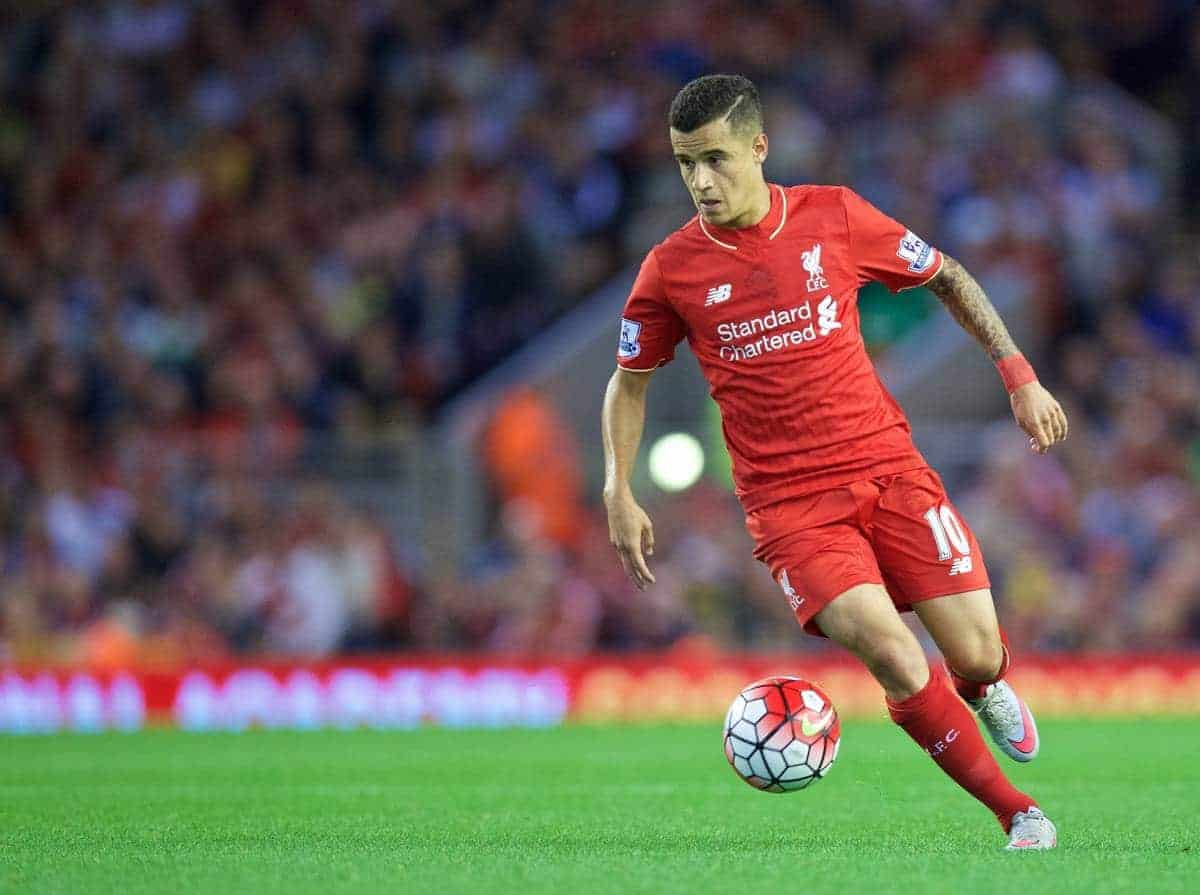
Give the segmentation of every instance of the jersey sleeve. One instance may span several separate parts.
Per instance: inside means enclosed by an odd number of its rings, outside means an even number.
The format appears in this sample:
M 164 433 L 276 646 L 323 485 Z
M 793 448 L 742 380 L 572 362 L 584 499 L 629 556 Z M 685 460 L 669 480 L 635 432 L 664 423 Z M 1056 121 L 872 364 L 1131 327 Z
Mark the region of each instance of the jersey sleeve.
M 939 272 L 943 263 L 942 253 L 901 224 L 879 210 L 850 189 L 843 189 L 843 197 L 850 245 L 859 286 L 877 280 L 893 291 L 924 285 Z
M 617 364 L 624 369 L 634 371 L 647 371 L 669 362 L 674 358 L 675 347 L 685 334 L 683 321 L 669 304 L 663 285 L 656 255 L 653 249 L 643 262 L 622 313 L 617 352 Z

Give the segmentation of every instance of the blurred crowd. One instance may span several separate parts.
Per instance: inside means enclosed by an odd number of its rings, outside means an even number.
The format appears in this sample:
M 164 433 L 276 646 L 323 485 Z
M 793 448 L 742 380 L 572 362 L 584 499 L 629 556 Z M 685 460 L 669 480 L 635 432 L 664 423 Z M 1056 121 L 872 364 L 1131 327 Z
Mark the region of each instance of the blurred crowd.
M 455 575 L 435 573 L 401 547 L 388 520 L 342 485 L 363 445 L 402 438 L 434 418 L 445 402 L 625 268 L 687 216 L 685 197 L 665 145 L 665 108 L 683 81 L 710 70 L 741 71 L 759 82 L 766 108 L 772 180 L 847 183 L 967 264 L 998 299 L 1020 292 L 1037 308 L 1039 342 L 1028 350 L 1073 417 L 1068 449 L 1047 460 L 1013 452 L 998 434 L 974 484 L 956 499 L 979 533 L 1009 622 L 1024 643 L 1047 648 L 1172 648 L 1200 641 L 1198 446 L 1200 291 L 1197 251 L 1181 237 L 1200 190 L 1200 15 L 1186 2 L 1120 4 L 921 0 L 753 3 L 313 0 L 133 0 L 5 6 L 0 21 L 0 658 L 119 661 L 388 648 L 578 651 L 706 643 L 726 647 L 795 645 L 797 635 L 769 576 L 753 562 L 730 495 L 709 485 L 656 504 L 658 586 L 638 595 L 623 582 L 595 502 L 570 466 L 513 472 L 526 443 L 494 438 L 487 458 L 498 500 L 493 541 Z M 896 333 L 886 302 L 864 324 L 880 343 Z M 555 431 L 536 457 L 571 452 L 571 433 Z

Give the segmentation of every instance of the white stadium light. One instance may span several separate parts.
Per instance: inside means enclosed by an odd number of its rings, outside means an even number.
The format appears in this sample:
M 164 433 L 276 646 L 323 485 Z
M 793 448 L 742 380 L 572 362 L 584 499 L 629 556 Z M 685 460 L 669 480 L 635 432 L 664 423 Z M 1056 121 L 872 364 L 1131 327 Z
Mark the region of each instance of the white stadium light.
M 700 442 L 692 435 L 680 431 L 662 436 L 652 446 L 649 453 L 649 470 L 652 481 L 662 490 L 673 492 L 682 491 L 693 485 L 701 475 L 704 465 L 704 453 Z

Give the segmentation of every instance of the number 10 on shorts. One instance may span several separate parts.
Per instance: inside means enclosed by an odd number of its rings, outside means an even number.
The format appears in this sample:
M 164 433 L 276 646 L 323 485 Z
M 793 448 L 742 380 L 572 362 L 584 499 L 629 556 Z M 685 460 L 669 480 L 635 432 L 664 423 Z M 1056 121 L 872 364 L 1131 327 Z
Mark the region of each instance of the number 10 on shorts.
M 951 547 L 961 556 L 968 556 L 970 552 L 970 542 L 960 522 L 948 504 L 930 508 L 923 516 L 930 527 L 940 560 L 950 559 L 952 555 Z

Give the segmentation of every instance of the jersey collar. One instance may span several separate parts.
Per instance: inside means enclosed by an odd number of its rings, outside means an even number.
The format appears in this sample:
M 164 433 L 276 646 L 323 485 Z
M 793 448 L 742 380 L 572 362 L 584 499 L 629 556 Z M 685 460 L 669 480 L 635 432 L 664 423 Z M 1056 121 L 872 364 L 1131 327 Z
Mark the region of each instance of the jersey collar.
M 771 207 L 761 221 L 754 225 L 742 228 L 726 228 L 706 224 L 701 215 L 696 215 L 701 230 L 711 241 L 724 248 L 736 251 L 739 244 L 751 239 L 774 240 L 782 230 L 787 220 L 787 197 L 783 187 L 777 184 L 768 183 L 771 193 Z

